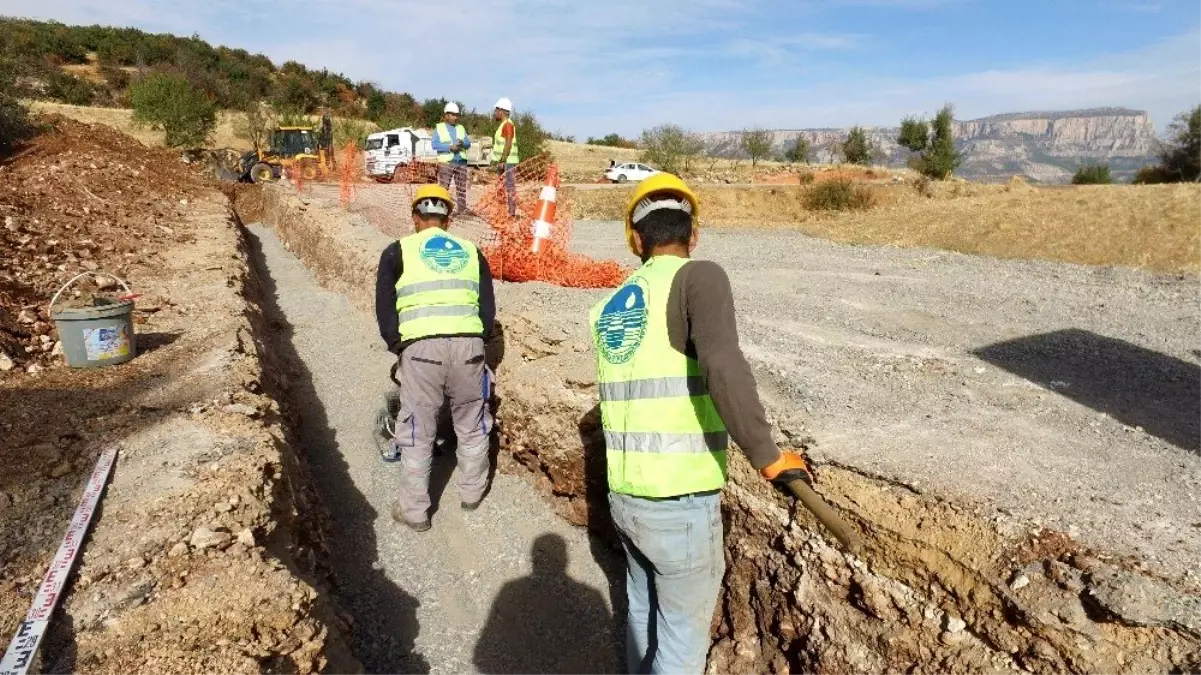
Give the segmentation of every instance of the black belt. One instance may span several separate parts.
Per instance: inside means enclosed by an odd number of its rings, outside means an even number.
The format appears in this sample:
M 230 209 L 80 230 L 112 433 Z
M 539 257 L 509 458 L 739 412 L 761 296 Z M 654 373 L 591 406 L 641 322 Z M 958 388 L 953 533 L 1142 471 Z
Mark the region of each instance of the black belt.
M 627 496 L 659 502 L 664 501 L 677 501 L 684 498 L 709 496 L 713 495 L 720 494 L 721 489 L 715 489 L 713 490 L 702 491 L 666 497 L 651 497 L 631 495 L 625 495 Z

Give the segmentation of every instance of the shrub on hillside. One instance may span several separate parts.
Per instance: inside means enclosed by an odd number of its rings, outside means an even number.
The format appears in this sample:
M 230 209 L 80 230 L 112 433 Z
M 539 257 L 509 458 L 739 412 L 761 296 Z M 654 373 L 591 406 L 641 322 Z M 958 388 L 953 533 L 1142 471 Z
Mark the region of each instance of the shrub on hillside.
M 203 146 L 216 124 L 216 111 L 214 105 L 182 75 L 167 73 L 153 73 L 134 85 L 129 92 L 136 122 L 164 131 L 168 146 L 194 148 Z
M 62 71 L 55 69 L 48 72 L 45 81 L 44 95 L 51 99 L 73 105 L 83 106 L 90 105 L 96 97 L 96 88 L 91 82 Z
M 1173 177 L 1162 165 L 1148 165 L 1139 169 L 1132 181 L 1133 184 L 1160 184 L 1173 182 Z
M 806 209 L 817 211 L 831 211 L 864 210 L 874 205 L 875 201 L 874 195 L 868 187 L 845 178 L 827 181 L 815 184 L 805 192 L 804 201 Z
M 544 150 L 544 142 L 546 138 L 546 133 L 537 120 L 536 116 L 532 113 L 516 113 L 512 118 L 514 122 L 520 156 L 523 160 L 542 154 Z M 492 122 L 493 130 L 496 124 Z M 491 136 L 492 132 L 487 133 Z
M 22 141 L 33 136 L 36 130 L 29 118 L 27 109 L 22 105 L 18 97 L 23 93 L 16 88 L 16 67 L 10 62 L 0 59 L 0 153 L 6 153 Z
M 1100 184 L 1110 184 L 1113 182 L 1111 173 L 1108 165 L 1086 165 L 1080 167 L 1075 173 L 1071 182 L 1075 185 Z
M 612 147 L 633 149 L 637 148 L 637 144 L 633 141 L 625 138 L 615 133 L 611 133 L 601 138 L 589 137 L 586 142 L 588 145 L 592 145 Z
M 333 142 L 335 148 L 343 148 L 349 143 L 353 143 L 360 148 L 364 147 L 367 135 L 371 133 L 371 129 L 366 122 L 341 118 L 333 120 Z

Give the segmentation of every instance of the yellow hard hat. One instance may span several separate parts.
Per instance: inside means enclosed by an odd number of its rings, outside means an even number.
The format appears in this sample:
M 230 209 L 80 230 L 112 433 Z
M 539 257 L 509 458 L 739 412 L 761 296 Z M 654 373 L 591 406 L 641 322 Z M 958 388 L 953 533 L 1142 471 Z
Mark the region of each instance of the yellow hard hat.
M 634 246 L 634 234 L 633 230 L 634 216 L 639 207 L 640 203 L 656 194 L 667 194 L 687 201 L 690 207 L 694 226 L 699 222 L 700 209 L 698 200 L 695 194 L 678 176 L 668 173 L 657 173 L 644 179 L 636 185 L 625 210 L 625 232 L 628 245 L 631 251 L 636 253 Z
M 411 209 L 418 209 L 419 204 L 426 200 L 439 200 L 445 203 L 446 211 L 444 215 L 449 216 L 453 208 L 453 204 L 450 194 L 445 188 L 438 184 L 424 184 L 415 191 L 411 204 Z M 438 213 L 435 209 L 432 213 Z

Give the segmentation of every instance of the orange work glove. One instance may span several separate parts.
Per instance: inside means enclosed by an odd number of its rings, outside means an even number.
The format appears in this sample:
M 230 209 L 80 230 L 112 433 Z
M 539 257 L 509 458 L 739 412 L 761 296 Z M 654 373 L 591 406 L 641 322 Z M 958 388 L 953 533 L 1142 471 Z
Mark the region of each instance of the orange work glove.
M 803 457 L 795 452 L 788 450 L 783 450 L 777 460 L 760 471 L 762 476 L 773 483 L 777 487 L 786 490 L 786 485 L 791 481 L 799 478 L 811 487 L 813 486 L 813 477 L 811 471 Z

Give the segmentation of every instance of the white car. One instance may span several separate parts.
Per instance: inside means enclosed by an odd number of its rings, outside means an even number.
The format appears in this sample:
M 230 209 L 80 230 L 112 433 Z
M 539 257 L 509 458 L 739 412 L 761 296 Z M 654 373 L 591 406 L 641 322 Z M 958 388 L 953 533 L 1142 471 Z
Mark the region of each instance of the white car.
M 624 163 L 614 165 L 604 174 L 605 178 L 613 182 L 622 183 L 629 181 L 639 181 L 661 172 L 642 163 Z

